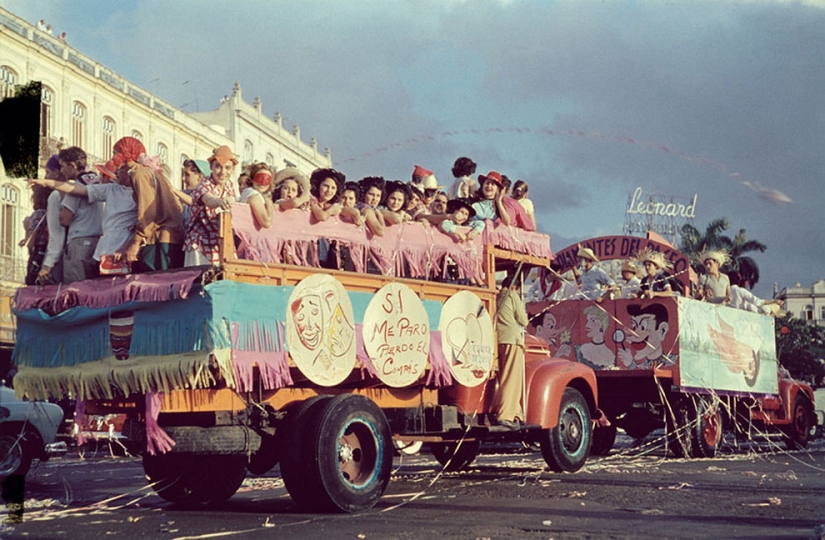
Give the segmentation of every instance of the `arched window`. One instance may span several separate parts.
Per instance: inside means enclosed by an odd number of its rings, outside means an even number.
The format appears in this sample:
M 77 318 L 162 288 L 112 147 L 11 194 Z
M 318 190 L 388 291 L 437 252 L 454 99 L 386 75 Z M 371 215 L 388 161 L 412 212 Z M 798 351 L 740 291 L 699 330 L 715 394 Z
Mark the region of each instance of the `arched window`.
M 159 158 L 161 163 L 165 163 L 167 159 L 168 155 L 168 147 L 164 143 L 160 142 L 157 145 L 156 153 Z
M 4 184 L 0 190 L 0 256 L 4 257 L 4 262 L 12 262 L 5 258 L 14 256 L 14 247 L 17 243 L 18 207 L 20 194 L 17 188 L 10 184 Z
M 243 161 L 247 164 L 252 163 L 254 152 L 254 148 L 252 142 L 247 139 L 244 144 L 244 152 Z
M 131 134 L 131 138 L 132 137 L 139 140 L 139 141 L 143 141 L 143 135 L 137 130 L 132 130 Z
M 275 160 L 273 154 L 267 152 L 266 156 L 265 161 L 270 168 L 274 168 L 275 164 Z
M 102 123 L 102 149 L 101 156 L 110 156 L 112 152 L 113 146 L 116 140 L 116 125 L 115 120 L 108 116 L 104 116 Z
M 180 163 L 181 167 L 183 166 L 184 162 L 190 159 L 188 155 L 184 154 L 181 154 L 180 159 Z
M 40 136 L 45 137 L 49 137 L 52 131 L 53 98 L 53 93 L 51 89 L 45 85 L 42 86 L 41 101 L 41 117 Z
M 84 145 L 84 139 L 86 116 L 86 108 L 82 103 L 75 101 L 72 105 L 72 146 L 77 146 L 82 148 Z
M 16 84 L 17 74 L 10 67 L 3 65 L 5 66 L 0 66 L 0 101 L 7 97 L 13 97 L 14 93 L 14 85 Z

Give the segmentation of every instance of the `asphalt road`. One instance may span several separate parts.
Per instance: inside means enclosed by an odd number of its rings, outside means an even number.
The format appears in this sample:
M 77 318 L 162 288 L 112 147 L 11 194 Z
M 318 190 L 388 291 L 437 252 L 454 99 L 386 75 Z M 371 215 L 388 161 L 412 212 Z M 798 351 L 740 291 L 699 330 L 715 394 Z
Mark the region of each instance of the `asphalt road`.
M 590 459 L 583 470 L 575 474 L 556 474 L 545 470 L 541 454 L 514 447 L 485 447 L 485 451 L 465 472 L 441 474 L 440 466 L 428 454 L 396 458 L 396 468 L 386 494 L 374 509 L 357 515 L 323 515 L 303 513 L 291 502 L 275 469 L 262 476 L 249 476 L 237 494 L 217 509 L 183 510 L 164 502 L 147 487 L 139 458 L 110 458 L 104 450 L 81 459 L 75 452 L 39 465 L 27 478 L 24 522 L 2 525 L 0 537 L 27 539 L 159 538 L 163 539 L 260 538 L 386 539 L 457 538 L 465 539 L 692 538 L 825 538 L 825 440 L 814 441 L 807 451 L 789 453 L 777 444 L 743 445 L 735 451 L 728 446 L 721 458 L 689 460 L 667 458 L 652 436 L 645 445 L 633 447 L 628 438 L 608 457 Z

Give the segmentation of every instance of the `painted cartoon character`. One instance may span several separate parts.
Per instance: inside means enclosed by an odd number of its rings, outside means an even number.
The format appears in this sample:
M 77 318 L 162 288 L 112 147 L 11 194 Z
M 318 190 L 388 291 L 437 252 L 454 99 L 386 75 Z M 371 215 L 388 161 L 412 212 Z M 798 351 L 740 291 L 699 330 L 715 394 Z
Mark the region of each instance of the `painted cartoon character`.
M 631 304 L 627 306 L 627 311 L 631 318 L 631 326 L 629 334 L 626 338 L 617 340 L 623 344 L 619 350 L 617 356 L 621 366 L 631 369 L 650 369 L 655 362 L 665 360 L 669 363 L 673 361 L 663 352 L 663 344 L 669 329 L 669 319 L 667 308 L 661 304 L 656 303 L 648 305 Z
M 592 341 L 575 346 L 576 360 L 593 368 L 599 369 L 615 365 L 615 356 L 613 352 L 605 343 L 605 337 L 610 321 L 610 315 L 598 306 L 592 305 L 584 309 L 586 335 Z
M 550 347 L 551 355 L 558 358 L 570 358 L 572 353 L 572 349 L 570 345 L 570 333 L 568 328 L 564 328 L 559 325 L 555 314 L 548 310 L 535 317 L 533 323 L 535 330 L 535 336 L 545 339 Z
M 737 339 L 733 326 L 727 323 L 717 315 L 717 321 L 721 330 L 717 330 L 708 324 L 708 331 L 712 341 L 727 369 L 734 373 L 742 373 L 745 381 L 749 386 L 754 386 L 758 377 L 760 362 L 759 350 Z M 759 331 L 752 331 L 751 335 L 759 335 Z

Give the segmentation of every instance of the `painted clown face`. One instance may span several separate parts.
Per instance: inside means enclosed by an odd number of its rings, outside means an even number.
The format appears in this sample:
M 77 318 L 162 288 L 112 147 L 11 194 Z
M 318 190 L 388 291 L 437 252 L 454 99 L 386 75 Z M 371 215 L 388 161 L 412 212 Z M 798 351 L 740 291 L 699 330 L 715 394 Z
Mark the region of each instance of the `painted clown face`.
M 293 315 L 296 329 L 300 340 L 307 349 L 314 350 L 319 346 L 322 337 L 323 317 L 320 297 L 316 295 L 310 295 L 302 298 L 293 305 Z

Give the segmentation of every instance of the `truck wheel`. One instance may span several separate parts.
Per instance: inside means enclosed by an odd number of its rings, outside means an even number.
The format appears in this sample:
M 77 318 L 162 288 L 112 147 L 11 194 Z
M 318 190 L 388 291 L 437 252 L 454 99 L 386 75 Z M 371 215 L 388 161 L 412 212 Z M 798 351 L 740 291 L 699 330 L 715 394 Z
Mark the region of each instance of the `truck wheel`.
M 229 499 L 240 487 L 246 475 L 246 456 L 176 454 L 172 453 L 153 455 L 144 452 L 143 459 L 144 472 L 158 495 L 166 501 L 185 506 L 203 506 L 221 503 Z
M 605 427 L 597 427 L 593 430 L 590 454 L 597 456 L 604 456 L 608 455 L 614 444 L 617 433 L 616 425 L 612 425 Z
M 343 394 L 317 404 L 308 411 L 309 434 L 302 441 L 306 457 L 308 473 L 302 480 L 306 485 L 306 493 L 312 495 L 295 501 L 310 510 L 355 512 L 371 508 L 383 494 L 389 481 L 393 462 L 393 449 L 391 431 L 383 411 L 372 401 L 365 397 L 355 394 Z
M 722 417 L 718 405 L 713 404 L 704 398 L 698 398 L 696 404 L 695 423 L 691 425 L 692 453 L 692 457 L 698 457 L 711 458 L 715 456 L 722 439 L 723 433 Z
M 589 453 L 592 437 L 592 426 L 589 408 L 585 399 L 578 390 L 569 387 L 564 389 L 559 412 L 559 422 L 557 427 L 543 431 L 539 439 L 543 457 L 551 469 L 557 472 L 574 472 L 580 469 L 585 463 Z
M 803 394 L 797 394 L 794 400 L 792 412 L 792 422 L 785 432 L 785 442 L 787 447 L 792 450 L 805 448 L 810 438 L 813 421 L 813 411 L 810 401 Z
M 305 501 L 311 500 L 314 494 L 307 486 L 305 479 L 309 473 L 312 466 L 311 459 L 306 453 L 312 449 L 308 440 L 310 436 L 310 416 L 327 401 L 331 399 L 331 396 L 322 395 L 310 398 L 289 409 L 283 423 L 277 428 L 278 453 L 280 460 L 281 476 L 290 495 L 297 504 L 303 505 Z
M 480 441 L 476 440 L 464 440 L 460 442 L 455 442 L 435 443 L 430 446 L 434 457 L 444 468 L 445 471 L 453 472 L 462 470 L 466 468 L 473 462 L 480 452 Z
M 25 476 L 29 470 L 32 461 L 32 457 L 31 453 L 28 449 L 25 441 L 19 432 L 0 434 L 0 478 L 4 479 L 11 475 L 16 475 Z

